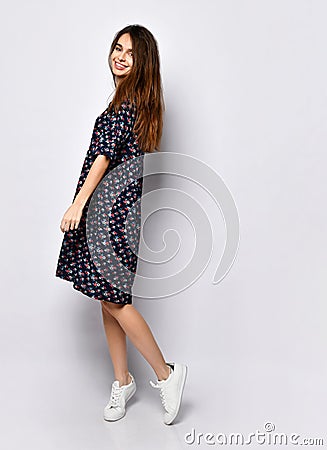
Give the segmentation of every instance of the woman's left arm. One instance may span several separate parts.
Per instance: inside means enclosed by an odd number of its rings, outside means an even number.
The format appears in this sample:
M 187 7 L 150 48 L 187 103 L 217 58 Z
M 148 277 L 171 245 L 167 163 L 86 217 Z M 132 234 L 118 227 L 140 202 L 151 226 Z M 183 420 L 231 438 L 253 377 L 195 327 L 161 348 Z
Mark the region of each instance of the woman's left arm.
M 98 155 L 92 165 L 83 185 L 73 201 L 72 205 L 68 208 L 63 217 L 60 226 L 61 231 L 64 232 L 70 230 L 77 229 L 82 215 L 83 209 L 87 201 L 101 180 L 109 164 L 110 160 L 107 156 L 103 155 Z

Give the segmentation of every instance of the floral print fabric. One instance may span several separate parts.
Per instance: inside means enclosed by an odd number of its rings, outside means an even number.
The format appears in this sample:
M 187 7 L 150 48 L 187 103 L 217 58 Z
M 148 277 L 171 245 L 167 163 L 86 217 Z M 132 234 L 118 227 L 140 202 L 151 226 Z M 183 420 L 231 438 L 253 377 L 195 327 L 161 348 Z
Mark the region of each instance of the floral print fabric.
M 96 300 L 102 300 L 122 304 L 132 304 L 132 299 L 131 289 L 122 291 L 110 283 L 107 277 L 102 276 L 94 263 L 89 250 L 86 229 L 88 209 L 93 193 L 85 204 L 78 229 L 65 231 L 60 251 L 55 275 L 73 283 L 73 288 Z M 134 104 L 130 107 L 127 102 L 123 102 L 118 112 L 106 110 L 97 117 L 94 126 L 90 145 L 85 158 L 74 196 L 73 201 L 83 185 L 91 167 L 98 155 L 105 155 L 111 159 L 106 171 L 104 177 L 113 169 L 129 159 L 144 155 L 138 145 L 137 138 L 133 131 L 133 127 L 136 116 L 136 109 Z M 135 208 L 134 203 L 141 198 L 143 186 L 143 176 L 131 182 L 121 193 L 116 200 L 111 212 L 103 208 L 99 210 L 103 214 L 102 223 L 108 222 L 108 217 L 110 213 L 110 242 L 120 260 L 131 273 L 129 277 L 129 283 L 135 275 L 138 260 L 137 255 L 141 220 L 140 201 Z M 132 250 L 129 245 L 130 233 L 126 239 L 126 217 L 133 204 L 137 213 L 133 213 L 132 234 Z

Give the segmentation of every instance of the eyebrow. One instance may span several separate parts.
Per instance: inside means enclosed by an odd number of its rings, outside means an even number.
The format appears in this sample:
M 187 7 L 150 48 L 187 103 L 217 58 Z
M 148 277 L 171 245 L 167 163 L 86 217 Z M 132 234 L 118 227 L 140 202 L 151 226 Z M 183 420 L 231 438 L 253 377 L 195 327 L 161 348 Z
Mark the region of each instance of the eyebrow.
M 117 42 L 116 45 L 117 45 L 121 47 L 123 46 L 121 44 Z M 129 50 L 128 48 L 128 51 L 132 51 L 131 47 Z

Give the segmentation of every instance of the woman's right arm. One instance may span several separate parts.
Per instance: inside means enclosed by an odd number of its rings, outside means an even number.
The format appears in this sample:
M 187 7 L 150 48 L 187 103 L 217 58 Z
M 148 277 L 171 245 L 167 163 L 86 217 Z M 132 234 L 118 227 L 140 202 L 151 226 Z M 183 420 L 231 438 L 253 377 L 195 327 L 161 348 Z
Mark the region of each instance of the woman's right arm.
M 65 213 L 60 225 L 61 232 L 77 229 L 81 218 L 83 209 L 88 199 L 102 178 L 111 160 L 115 160 L 117 150 L 125 141 L 132 128 L 134 115 L 135 111 L 129 107 L 127 103 L 123 102 L 117 114 L 111 113 L 110 120 L 103 125 L 97 124 L 100 131 L 96 148 L 94 154 L 96 158 L 83 185 L 73 203 Z
M 84 207 L 88 199 L 94 191 L 97 186 L 101 180 L 109 164 L 110 160 L 107 156 L 103 155 L 98 155 L 92 165 L 83 185 L 78 193 L 75 198 L 72 204 L 66 211 L 61 221 L 60 228 L 62 232 L 70 230 L 77 229 L 81 218 Z

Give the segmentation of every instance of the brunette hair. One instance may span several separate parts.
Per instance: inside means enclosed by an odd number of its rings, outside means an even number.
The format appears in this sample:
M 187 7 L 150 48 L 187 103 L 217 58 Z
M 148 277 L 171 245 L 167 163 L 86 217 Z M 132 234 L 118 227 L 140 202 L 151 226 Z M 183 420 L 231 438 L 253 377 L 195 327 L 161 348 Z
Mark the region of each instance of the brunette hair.
M 163 123 L 163 115 L 165 108 L 163 96 L 162 82 L 160 72 L 160 61 L 157 41 L 149 30 L 138 24 L 129 25 L 117 32 L 111 45 L 108 59 L 109 65 L 114 81 L 116 88 L 114 96 L 108 107 L 108 111 L 113 109 L 117 112 L 122 102 L 126 101 L 133 102 L 136 108 L 136 117 L 133 130 L 137 137 L 138 143 L 142 151 L 151 153 L 155 150 L 160 151 L 160 143 L 162 135 Z M 110 57 L 120 37 L 125 33 L 129 33 L 132 44 L 133 62 L 131 70 L 116 86 L 115 77 L 112 70 Z

